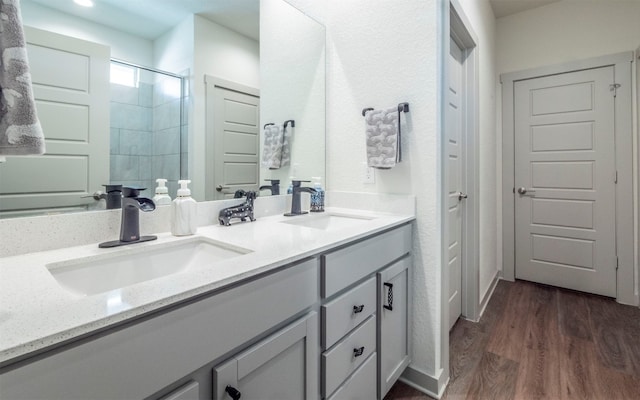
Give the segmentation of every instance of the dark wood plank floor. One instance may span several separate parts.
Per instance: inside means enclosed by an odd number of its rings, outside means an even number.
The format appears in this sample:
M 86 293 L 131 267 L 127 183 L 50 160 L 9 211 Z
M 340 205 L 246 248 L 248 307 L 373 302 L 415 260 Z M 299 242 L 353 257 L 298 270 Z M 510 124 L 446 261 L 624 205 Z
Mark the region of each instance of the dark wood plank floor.
M 523 281 L 510 282 L 500 281 L 479 323 L 459 320 L 450 333 L 450 381 L 442 399 L 557 399 L 632 400 L 640 399 L 640 308 L 621 305 L 611 299 Z M 431 398 L 398 381 L 384 400 L 423 400 Z

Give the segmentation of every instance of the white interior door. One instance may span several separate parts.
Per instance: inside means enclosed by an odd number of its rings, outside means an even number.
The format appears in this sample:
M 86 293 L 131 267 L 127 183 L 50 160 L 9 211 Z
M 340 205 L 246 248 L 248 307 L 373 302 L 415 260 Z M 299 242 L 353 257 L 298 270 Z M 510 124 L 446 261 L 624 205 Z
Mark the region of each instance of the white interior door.
M 609 86 L 614 82 L 614 67 L 599 68 L 555 75 L 516 82 L 514 86 L 515 148 L 515 212 L 516 278 L 523 279 L 598 294 L 616 297 L 615 180 L 614 95 Z
M 207 149 L 207 165 L 213 168 L 211 188 L 207 188 L 208 199 L 217 199 L 232 198 L 236 190 L 257 191 L 259 186 L 259 131 L 259 97 L 254 93 L 240 91 L 237 87 L 226 87 L 207 80 L 207 115 L 206 119 L 207 139 L 207 146 L 213 145 L 213 149 Z
M 36 106 L 46 141 L 46 154 L 36 157 L 10 157 L 7 162 L 0 166 L 0 211 L 13 213 L 36 209 L 83 209 L 95 200 L 82 197 L 101 189 L 103 184 L 109 184 L 109 71 L 110 49 L 106 46 L 25 26 L 25 32 Z
M 451 38 L 449 64 L 449 84 L 447 108 L 447 149 L 449 178 L 448 185 L 449 203 L 448 201 L 449 245 L 448 263 L 449 273 L 449 328 L 451 329 L 461 314 L 462 238 L 462 181 L 463 166 L 461 157 L 462 151 L 463 126 L 462 119 L 463 113 L 462 109 L 463 71 L 462 67 L 463 57 L 462 51 L 455 41 Z

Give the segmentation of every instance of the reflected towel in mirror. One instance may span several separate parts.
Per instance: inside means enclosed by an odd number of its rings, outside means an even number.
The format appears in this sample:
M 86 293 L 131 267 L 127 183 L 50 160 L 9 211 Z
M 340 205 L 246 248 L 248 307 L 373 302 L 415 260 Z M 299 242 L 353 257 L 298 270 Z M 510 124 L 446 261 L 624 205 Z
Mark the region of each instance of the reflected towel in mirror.
M 0 88 L 2 92 L 0 99 L 0 155 L 28 155 L 43 154 L 45 150 L 44 136 L 36 112 L 31 79 L 27 57 L 26 44 L 22 24 L 19 0 L 1 0 L 0 5 Z
M 278 125 L 268 125 L 264 127 L 264 141 L 263 154 L 261 164 L 263 168 L 276 169 L 289 165 L 290 161 L 290 129 L 284 128 Z

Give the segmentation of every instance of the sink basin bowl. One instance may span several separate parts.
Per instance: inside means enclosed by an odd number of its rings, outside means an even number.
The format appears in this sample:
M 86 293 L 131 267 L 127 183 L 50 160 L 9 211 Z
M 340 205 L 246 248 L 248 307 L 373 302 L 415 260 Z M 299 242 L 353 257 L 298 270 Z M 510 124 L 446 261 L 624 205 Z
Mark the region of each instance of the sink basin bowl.
M 76 295 L 91 295 L 125 287 L 138 283 L 181 272 L 203 265 L 210 265 L 215 262 L 239 256 L 252 251 L 230 246 L 204 238 L 197 237 L 174 243 L 155 244 L 136 249 L 132 248 L 124 254 L 89 257 L 48 264 L 47 269 L 61 287 Z
M 349 227 L 356 226 L 365 222 L 374 219 L 369 217 L 352 215 L 338 214 L 309 214 L 300 216 L 290 217 L 290 220 L 282 221 L 283 223 L 315 229 L 328 231 L 332 230 L 336 230 Z

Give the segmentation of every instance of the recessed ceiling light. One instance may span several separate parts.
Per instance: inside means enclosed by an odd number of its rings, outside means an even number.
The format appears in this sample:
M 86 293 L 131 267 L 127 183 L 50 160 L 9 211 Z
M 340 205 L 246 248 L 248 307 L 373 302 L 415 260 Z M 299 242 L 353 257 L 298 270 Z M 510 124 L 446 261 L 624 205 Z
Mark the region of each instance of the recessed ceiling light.
M 94 5 L 93 1 L 91 0 L 74 0 L 75 3 L 81 6 L 88 7 L 93 7 Z

